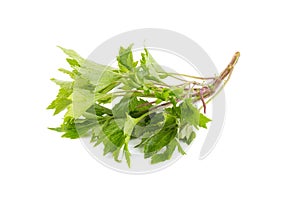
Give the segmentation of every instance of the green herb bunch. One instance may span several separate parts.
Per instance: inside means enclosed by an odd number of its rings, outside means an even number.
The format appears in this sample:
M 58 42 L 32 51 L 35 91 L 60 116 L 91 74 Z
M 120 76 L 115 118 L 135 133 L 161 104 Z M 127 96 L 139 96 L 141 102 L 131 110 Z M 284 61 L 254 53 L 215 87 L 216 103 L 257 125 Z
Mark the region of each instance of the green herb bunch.
M 131 45 L 127 48 L 121 47 L 117 58 L 118 68 L 102 65 L 83 58 L 72 50 L 59 47 L 68 57 L 67 61 L 70 66 L 70 70 L 61 68 L 58 70 L 70 76 L 71 81 L 64 81 L 51 78 L 60 88 L 57 96 L 47 108 L 54 110 L 55 115 L 65 110 L 63 122 L 59 127 L 49 129 L 63 133 L 61 137 L 73 139 L 84 137 L 90 137 L 90 142 L 96 146 L 102 143 L 104 147 L 103 151 L 104 155 L 111 154 L 117 162 L 121 162 L 124 156 L 129 167 L 131 155 L 129 145 L 133 140 L 137 145 L 133 146 L 144 153 L 144 159 L 151 158 L 151 164 L 159 163 L 170 159 L 176 148 L 183 156 L 185 153 L 181 145 L 190 145 L 195 138 L 197 130 L 201 128 L 207 128 L 207 124 L 212 120 L 205 116 L 206 104 L 213 99 L 228 81 L 239 56 L 238 51 L 228 66 L 219 76 L 211 77 L 198 77 L 189 75 L 166 72 L 154 59 L 146 48 L 144 50 L 139 61 L 134 61 Z M 180 83 L 171 86 L 164 80 L 173 79 Z M 199 101 L 201 106 L 196 106 Z

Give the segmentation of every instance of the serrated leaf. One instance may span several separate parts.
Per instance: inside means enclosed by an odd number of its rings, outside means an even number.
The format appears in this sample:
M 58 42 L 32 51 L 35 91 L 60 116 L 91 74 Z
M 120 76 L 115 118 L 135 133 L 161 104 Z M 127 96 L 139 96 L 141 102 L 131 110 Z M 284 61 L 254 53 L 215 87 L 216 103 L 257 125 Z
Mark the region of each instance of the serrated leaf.
M 145 53 L 142 53 L 142 58 L 140 62 L 141 62 L 141 66 L 145 67 L 151 71 L 149 72 L 155 72 L 156 75 L 154 76 L 158 77 L 157 73 L 161 72 L 165 72 L 162 68 L 156 61 L 145 47 L 144 49 Z
M 47 109 L 54 109 L 54 115 L 55 115 L 66 109 L 72 102 L 70 98 L 71 93 L 72 95 L 73 89 L 73 82 L 57 80 L 57 79 L 52 78 L 51 80 L 61 87 L 60 88 L 55 100 L 53 100 L 49 106 L 48 105 Z
M 97 146 L 102 143 L 106 136 L 105 135 L 102 130 L 103 124 L 99 124 L 99 125 L 93 127 L 92 129 L 92 133 L 90 142 L 95 144 L 93 145 L 96 146 Z
M 166 150 L 162 153 L 153 155 L 151 158 L 151 164 L 155 164 L 166 161 L 166 160 L 170 160 L 176 148 L 176 142 L 177 141 L 173 140 L 166 146 Z
M 103 106 L 96 104 L 94 104 L 94 105 L 90 107 L 87 111 L 89 113 L 95 114 L 97 116 L 108 115 L 112 115 L 112 110 Z
M 170 89 L 166 88 L 162 89 L 164 90 L 159 91 L 155 91 L 155 97 L 163 101 L 168 101 L 170 96 L 170 95 L 174 95 Z
M 193 140 L 195 139 L 196 135 L 196 133 L 194 131 L 192 126 L 188 124 L 186 124 L 182 126 L 179 133 L 179 139 L 186 143 L 186 144 L 190 145 Z
M 110 142 L 112 142 L 116 147 L 120 147 L 124 144 L 125 138 L 125 136 L 122 129 L 119 127 L 117 122 L 115 121 L 117 120 L 109 120 L 102 128 L 105 135 L 106 135 Z
M 64 138 L 75 139 L 79 138 L 79 136 L 77 132 L 72 130 L 69 130 L 65 131 L 65 133 L 60 137 Z
M 178 127 L 176 117 L 172 116 L 173 115 L 166 114 L 165 117 L 165 122 L 162 128 L 159 132 L 155 134 L 146 141 L 144 147 L 145 158 L 151 157 L 154 154 L 159 151 L 164 147 L 170 143 L 175 137 L 178 131 Z
M 133 135 L 136 137 L 147 138 L 151 137 L 151 136 L 159 131 L 163 127 L 164 123 L 164 117 L 162 113 L 157 113 L 159 114 L 153 114 L 144 119 L 144 121 L 140 121 L 135 128 L 134 131 Z M 140 145 L 136 145 L 138 146 L 142 146 L 143 140 Z
M 77 67 L 81 67 L 80 66 L 76 59 L 74 59 L 66 58 L 66 60 L 72 68 L 78 69 L 77 68 Z
M 127 138 L 126 138 L 128 141 L 125 140 L 125 143 L 128 143 L 131 135 L 132 135 L 133 130 L 136 125 L 140 120 L 140 118 L 133 118 L 128 114 L 126 112 L 126 119 L 124 125 L 124 133 Z
M 204 115 L 205 114 L 200 113 L 199 122 L 199 126 L 203 128 L 207 128 L 207 123 L 211 121 L 211 119 L 210 119 Z
M 196 134 L 193 130 L 191 133 L 186 136 L 186 142 L 189 146 L 191 144 L 196 137 Z
M 65 118 L 63 123 L 62 123 L 60 127 L 56 128 L 50 128 L 48 129 L 53 130 L 59 132 L 64 132 L 64 133 L 61 137 L 73 139 L 75 139 L 79 138 L 79 135 L 76 129 L 74 119 L 72 118 Z
M 112 68 L 107 66 L 98 64 L 91 61 L 85 61 L 84 64 L 83 62 L 79 71 L 80 75 L 80 77 L 86 80 L 88 80 L 89 83 L 95 86 L 98 86 L 99 82 L 99 79 L 101 82 L 101 79 L 106 79 L 106 77 L 109 72 L 109 70 L 112 70 Z
M 74 79 L 75 77 L 75 73 L 70 71 L 63 68 L 61 68 L 57 69 L 61 72 L 66 74 L 70 76 L 70 77 Z
M 154 154 L 151 158 L 151 164 L 155 164 L 169 160 L 170 160 L 177 146 L 177 151 L 183 155 L 185 155 L 186 154 L 182 147 L 181 146 L 179 142 L 175 137 L 166 147 L 165 151 L 162 153 Z
M 117 162 L 121 162 L 121 159 L 120 161 L 119 156 L 121 149 L 119 146 L 113 153 L 114 160 Z
M 54 82 L 56 84 L 62 88 L 66 88 L 72 90 L 73 86 L 73 82 L 68 81 L 64 81 L 53 78 L 49 79 Z
M 176 141 L 176 145 L 179 153 L 182 153 L 180 154 L 185 155 L 186 154 L 182 147 L 181 146 L 180 142 L 175 138 L 174 140 Z
M 198 109 L 193 105 L 192 100 L 191 98 L 186 98 L 182 103 L 180 106 L 181 110 L 181 119 L 182 123 L 187 123 L 194 126 L 196 128 L 198 128 L 199 124 L 200 117 L 200 113 Z
M 137 97 L 132 95 L 126 95 L 113 107 L 112 111 L 115 118 L 126 118 L 126 113 L 128 113 L 132 116 L 136 118 L 137 118 L 148 111 L 148 110 L 151 106 L 151 105 L 146 103 L 150 103 L 149 102 L 142 99 L 137 99 Z
M 73 92 L 73 97 L 72 95 L 73 101 L 73 114 L 74 118 L 78 118 L 89 108 L 95 103 L 94 95 L 91 91 L 83 89 L 77 88 L 75 88 Z
M 122 77 L 119 74 L 110 70 L 105 70 L 101 75 L 98 79 L 96 84 L 97 84 L 95 91 L 97 93 L 107 93 L 111 90 L 119 85 L 119 83 L 117 81 Z
M 108 120 L 103 127 L 103 131 L 107 138 L 103 140 L 104 148 L 104 155 L 108 154 L 109 152 L 113 153 L 115 160 L 119 160 L 118 158 L 119 156 L 120 150 L 124 145 L 124 151 L 126 160 L 129 167 L 130 167 L 130 155 L 131 155 L 128 148 L 128 144 L 130 137 L 130 135 L 124 133 L 116 121 L 117 120 Z
M 67 60 L 70 64 L 70 65 L 74 66 L 76 65 L 80 65 L 84 62 L 85 58 L 84 60 L 78 53 L 71 49 L 67 49 L 60 46 L 57 47 L 59 48 L 67 55 L 74 60 Z M 77 63 L 74 62 L 76 61 Z
M 133 58 L 132 49 L 133 44 L 132 44 L 126 48 L 122 47 L 120 47 L 119 54 L 119 56 L 117 56 L 118 65 L 121 71 L 124 72 L 133 71 L 133 70 L 136 66 L 138 63 L 139 62 L 134 62 Z
M 119 147 L 118 147 L 111 142 L 108 138 L 105 138 L 103 141 L 104 148 L 103 150 L 103 154 L 104 156 L 108 154 L 109 153 L 114 153 L 115 151 L 119 151 L 118 150 Z
M 127 164 L 130 169 L 131 166 L 131 158 L 130 160 L 131 153 L 130 153 L 128 148 L 128 144 L 129 143 L 125 144 L 124 149 L 125 156 Z

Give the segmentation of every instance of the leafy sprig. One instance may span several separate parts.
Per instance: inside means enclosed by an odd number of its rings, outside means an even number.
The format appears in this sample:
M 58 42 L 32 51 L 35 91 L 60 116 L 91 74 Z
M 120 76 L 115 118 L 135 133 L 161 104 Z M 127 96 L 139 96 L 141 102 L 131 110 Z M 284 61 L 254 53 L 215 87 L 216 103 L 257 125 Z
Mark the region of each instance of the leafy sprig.
M 63 133 L 61 137 L 73 139 L 84 137 L 90 137 L 90 141 L 96 146 L 102 143 L 104 147 L 104 155 L 112 154 L 116 162 L 121 162 L 124 156 L 130 168 L 131 156 L 129 144 L 133 140 L 138 140 L 139 144 L 134 147 L 143 151 L 145 159 L 150 158 L 152 164 L 159 163 L 170 159 L 176 149 L 183 155 L 185 154 L 181 144 L 190 145 L 196 136 L 195 130 L 206 127 L 211 120 L 205 116 L 207 102 L 223 88 L 222 82 L 227 83 L 239 56 L 237 52 L 228 66 L 219 76 L 206 78 L 167 72 L 157 63 L 145 47 L 139 62 L 134 60 L 132 50 L 132 45 L 126 48 L 121 47 L 117 57 L 118 68 L 102 65 L 83 58 L 72 50 L 59 47 L 68 57 L 66 61 L 70 64 L 70 69 L 58 69 L 70 77 L 72 81 L 66 81 L 50 79 L 60 87 L 56 99 L 47 107 L 54 110 L 55 115 L 65 110 L 63 122 L 59 127 L 49 129 Z M 176 85 L 170 85 L 166 83 L 167 77 L 181 82 Z M 201 101 L 203 106 L 198 108 L 195 103 Z M 118 103 L 111 106 L 114 102 Z M 200 112 L 203 108 L 204 113 Z

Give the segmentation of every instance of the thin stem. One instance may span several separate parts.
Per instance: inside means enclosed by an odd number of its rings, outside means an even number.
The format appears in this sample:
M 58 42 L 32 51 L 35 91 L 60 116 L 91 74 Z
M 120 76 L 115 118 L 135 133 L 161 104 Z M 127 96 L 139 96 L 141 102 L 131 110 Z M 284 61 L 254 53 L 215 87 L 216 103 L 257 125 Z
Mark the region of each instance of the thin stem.
M 140 90 L 123 90 L 121 91 L 117 91 L 109 93 L 109 94 L 113 94 L 124 93 L 133 92 L 131 93 L 137 92 L 141 93 L 144 91 Z
M 206 113 L 206 104 L 203 97 L 201 89 L 199 93 L 200 95 L 200 99 L 202 102 L 204 110 L 204 113 Z
M 172 77 L 176 79 L 181 81 L 186 82 L 186 80 L 184 79 L 179 78 L 173 75 L 170 75 L 170 77 Z
M 154 84 L 168 87 L 172 87 L 171 86 L 163 82 L 158 82 L 154 80 L 151 81 L 156 82 Z
M 172 104 L 171 102 L 168 102 L 161 104 L 149 109 L 149 110 L 153 111 L 154 110 L 158 110 L 156 109 L 162 108 L 168 106 Z
M 172 76 L 170 75 L 178 76 L 182 76 L 191 78 L 195 79 L 206 80 L 213 80 L 216 78 L 214 77 L 201 77 L 184 74 L 178 73 L 173 73 L 159 72 L 160 73 L 166 74 Z M 183 78 L 182 80 L 184 80 Z

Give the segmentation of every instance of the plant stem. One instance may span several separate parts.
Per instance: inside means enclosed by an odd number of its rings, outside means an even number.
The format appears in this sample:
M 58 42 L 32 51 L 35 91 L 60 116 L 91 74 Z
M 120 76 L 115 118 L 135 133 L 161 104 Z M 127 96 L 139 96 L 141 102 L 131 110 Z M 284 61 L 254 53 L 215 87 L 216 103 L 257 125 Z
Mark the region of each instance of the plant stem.
M 238 52 L 236 52 L 232 58 L 231 62 L 228 65 L 218 78 L 213 84 L 213 88 L 214 88 L 213 94 L 210 99 L 209 98 L 206 102 L 206 104 L 213 100 L 223 89 L 228 82 L 230 78 L 233 71 L 234 67 L 236 64 L 240 56 L 240 53 Z M 227 78 L 226 79 L 223 84 L 217 92 L 214 91 L 219 87 L 219 86 L 221 83 L 225 78 Z M 200 109 L 202 108 L 201 106 Z
M 230 78 L 233 71 L 234 67 L 237 62 L 240 55 L 240 53 L 236 52 L 233 57 L 230 63 L 229 64 L 218 77 L 212 78 L 215 80 L 210 86 L 204 86 L 201 88 L 195 88 L 192 90 L 197 91 L 190 96 L 194 97 L 196 96 L 194 102 L 201 100 L 203 105 L 199 109 L 205 108 L 204 109 L 204 113 L 206 113 L 206 104 L 208 103 L 218 95 L 223 89 L 228 82 Z M 164 107 L 168 106 L 172 104 L 171 102 L 166 102 L 162 104 L 161 104 L 149 109 L 151 111 Z M 156 102 L 154 100 L 153 102 L 148 102 L 150 103 L 146 105 L 151 105 Z M 224 84 L 219 88 L 220 85 L 223 80 L 224 82 Z M 205 103 L 204 99 L 208 98 L 211 97 Z M 189 88 L 183 88 L 189 91 L 191 89 Z M 182 100 L 182 99 L 178 99 L 177 102 L 183 101 Z M 213 90 L 210 89 L 213 88 Z M 199 96 L 199 98 L 196 97 Z
M 160 73 L 161 73 L 172 76 L 172 77 L 175 76 L 182 76 L 191 78 L 195 79 L 206 80 L 213 80 L 216 78 L 214 77 L 201 77 L 184 74 L 178 73 L 173 73 L 159 72 Z M 187 81 L 183 79 L 182 79 L 180 80 Z

